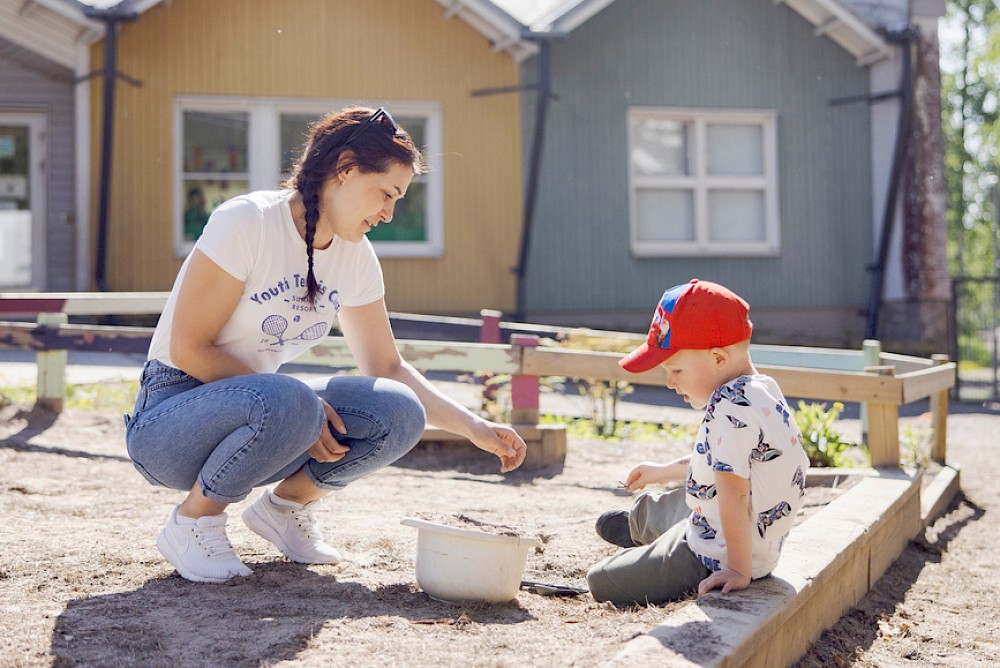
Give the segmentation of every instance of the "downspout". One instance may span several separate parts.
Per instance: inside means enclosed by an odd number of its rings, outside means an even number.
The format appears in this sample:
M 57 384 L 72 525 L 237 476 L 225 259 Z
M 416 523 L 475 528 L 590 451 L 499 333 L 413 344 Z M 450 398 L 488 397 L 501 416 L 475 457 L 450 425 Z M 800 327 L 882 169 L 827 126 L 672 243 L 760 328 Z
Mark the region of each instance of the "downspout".
M 522 234 L 517 265 L 514 269 L 516 276 L 516 304 L 513 318 L 518 321 L 523 321 L 525 314 L 526 288 L 526 276 L 537 198 L 538 185 L 549 101 L 556 97 L 551 90 L 551 68 L 549 47 L 553 40 L 567 38 L 568 32 L 552 30 L 542 32 L 525 30 L 520 34 L 523 40 L 539 43 L 539 81 L 535 84 L 476 90 L 472 91 L 472 96 L 480 96 L 534 90 L 538 91 L 533 139 L 525 191 Z
M 869 267 L 872 274 L 871 288 L 867 313 L 867 321 L 865 338 L 876 340 L 881 306 L 885 283 L 885 270 L 890 249 L 895 209 L 912 122 L 913 95 L 912 66 L 912 43 L 919 38 L 919 31 L 911 26 L 899 30 L 884 32 L 888 42 L 902 44 L 901 57 L 900 110 L 891 171 L 880 233 L 878 253 L 875 263 Z
M 108 234 L 108 214 L 111 180 L 113 129 L 116 83 L 117 79 L 120 75 L 116 70 L 118 29 L 120 24 L 133 21 L 138 17 L 137 13 L 124 8 L 127 1 L 106 9 L 88 7 L 84 12 L 86 17 L 106 23 L 103 72 L 94 72 L 91 76 L 102 74 L 104 82 L 101 158 L 99 193 L 96 266 L 94 275 L 96 286 L 99 291 L 110 291 L 106 276 L 107 238 Z M 138 82 L 130 81 L 135 86 Z
M 516 268 L 516 307 L 514 319 L 520 322 L 524 320 L 527 288 L 526 275 L 536 206 L 542 151 L 544 141 L 549 100 L 551 96 L 550 41 L 546 39 L 539 39 L 539 77 L 533 140 L 525 192 L 522 235 L 518 262 Z

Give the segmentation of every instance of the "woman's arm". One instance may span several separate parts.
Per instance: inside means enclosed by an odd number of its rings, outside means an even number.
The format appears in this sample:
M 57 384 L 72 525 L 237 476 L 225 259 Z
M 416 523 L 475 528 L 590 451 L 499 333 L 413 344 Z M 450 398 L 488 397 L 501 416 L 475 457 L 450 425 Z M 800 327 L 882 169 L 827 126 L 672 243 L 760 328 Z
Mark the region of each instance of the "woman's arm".
M 179 287 L 170 334 L 170 356 L 173 364 L 183 371 L 203 382 L 209 382 L 223 378 L 254 373 L 253 369 L 215 346 L 215 342 L 220 331 L 233 314 L 243 290 L 243 284 L 220 267 L 199 250 L 195 249 L 190 259 L 183 279 Z
M 496 455 L 502 462 L 501 472 L 513 470 L 523 462 L 526 452 L 524 441 L 509 427 L 484 420 L 438 390 L 399 355 L 383 300 L 358 307 L 341 307 L 338 317 L 341 329 L 359 370 L 365 375 L 389 378 L 402 382 L 414 390 L 424 407 L 430 423 L 447 431 L 467 437 L 476 447 Z

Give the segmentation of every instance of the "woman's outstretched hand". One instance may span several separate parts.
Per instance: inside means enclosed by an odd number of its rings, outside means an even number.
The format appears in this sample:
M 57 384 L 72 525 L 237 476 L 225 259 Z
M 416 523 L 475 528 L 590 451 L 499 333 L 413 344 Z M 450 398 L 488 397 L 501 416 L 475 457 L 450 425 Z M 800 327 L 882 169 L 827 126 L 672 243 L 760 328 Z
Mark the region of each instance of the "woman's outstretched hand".
M 483 421 L 484 428 L 476 432 L 472 442 L 477 447 L 487 452 L 491 452 L 501 460 L 501 472 L 506 473 L 519 467 L 523 462 L 527 452 L 527 445 L 512 427 L 487 421 Z

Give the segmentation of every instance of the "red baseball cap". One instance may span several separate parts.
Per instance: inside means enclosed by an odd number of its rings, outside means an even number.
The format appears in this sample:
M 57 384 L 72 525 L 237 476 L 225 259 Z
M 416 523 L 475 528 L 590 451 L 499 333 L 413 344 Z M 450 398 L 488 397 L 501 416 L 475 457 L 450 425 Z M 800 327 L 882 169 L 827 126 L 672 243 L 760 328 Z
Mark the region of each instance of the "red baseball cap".
M 729 289 L 715 283 L 693 279 L 688 283 L 672 287 L 664 292 L 655 310 L 646 341 L 618 363 L 629 372 L 640 373 L 655 368 L 681 349 L 707 349 L 727 346 L 749 339 L 752 333 L 752 323 L 749 319 L 749 304 Z

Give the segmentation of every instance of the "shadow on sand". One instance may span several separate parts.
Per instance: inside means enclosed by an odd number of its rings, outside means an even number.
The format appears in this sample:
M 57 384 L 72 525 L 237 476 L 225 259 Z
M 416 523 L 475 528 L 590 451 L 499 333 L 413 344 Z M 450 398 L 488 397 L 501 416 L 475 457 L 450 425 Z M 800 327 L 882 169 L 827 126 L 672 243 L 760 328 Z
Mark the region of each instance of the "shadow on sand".
M 249 563 L 255 574 L 223 585 L 194 584 L 175 575 L 152 579 L 136 590 L 70 600 L 54 626 L 51 648 L 55 666 L 139 666 L 146 667 L 225 666 L 262 666 L 296 658 L 323 627 L 336 626 L 340 621 L 382 616 L 387 642 L 392 642 L 393 627 L 400 619 L 413 624 L 515 624 L 534 618 L 515 601 L 504 604 L 471 603 L 463 606 L 435 601 L 409 584 L 395 584 L 372 589 L 287 562 Z M 345 629 L 341 649 L 347 654 L 361 649 Z

